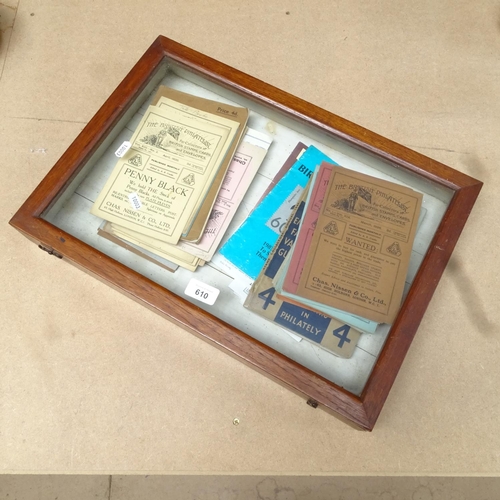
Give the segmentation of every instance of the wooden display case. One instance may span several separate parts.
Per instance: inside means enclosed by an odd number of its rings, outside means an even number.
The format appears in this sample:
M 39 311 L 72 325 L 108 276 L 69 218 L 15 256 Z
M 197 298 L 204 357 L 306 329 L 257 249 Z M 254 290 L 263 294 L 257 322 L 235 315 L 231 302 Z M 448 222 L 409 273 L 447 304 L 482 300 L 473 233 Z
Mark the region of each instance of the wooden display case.
M 159 36 L 10 221 L 12 225 L 49 253 L 74 264 L 305 397 L 309 405 L 323 407 L 364 429 L 373 428 L 429 302 L 482 186 L 481 182 L 302 100 L 164 37 Z M 415 240 L 403 303 L 393 326 L 381 325 L 374 334 L 363 334 L 352 358 L 342 359 L 305 340 L 299 343 L 277 326 L 246 310 L 228 287 L 230 278 L 207 264 L 193 273 L 183 269 L 171 273 L 97 235 L 100 220 L 88 212 L 116 161 L 114 153 L 131 135 L 155 90 L 161 84 L 212 99 L 244 106 L 250 109 L 249 126 L 273 135 L 273 145 L 233 224 L 237 225 L 246 216 L 245 207 L 251 206 L 297 143 L 313 144 L 343 166 L 409 186 L 423 194 L 426 213 Z M 221 291 L 216 303 L 209 307 L 184 295 L 185 286 L 193 275 Z

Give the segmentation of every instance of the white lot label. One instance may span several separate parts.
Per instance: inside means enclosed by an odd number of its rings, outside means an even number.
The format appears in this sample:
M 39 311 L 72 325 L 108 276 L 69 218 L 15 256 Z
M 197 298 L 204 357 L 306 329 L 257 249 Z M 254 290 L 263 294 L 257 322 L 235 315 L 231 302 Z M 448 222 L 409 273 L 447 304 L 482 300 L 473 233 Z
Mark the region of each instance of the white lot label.
M 220 292 L 218 289 L 192 278 L 189 282 L 185 290 L 185 294 L 190 297 L 194 298 L 209 305 L 213 305 L 215 302 Z
M 139 197 L 137 193 L 133 192 L 128 195 L 129 200 L 131 205 L 135 210 L 139 210 L 141 208 L 142 204 Z
M 119 147 L 115 153 L 115 157 L 116 156 L 119 158 L 123 157 L 128 150 L 130 149 L 131 145 L 132 144 L 128 141 L 124 141 L 120 147 Z

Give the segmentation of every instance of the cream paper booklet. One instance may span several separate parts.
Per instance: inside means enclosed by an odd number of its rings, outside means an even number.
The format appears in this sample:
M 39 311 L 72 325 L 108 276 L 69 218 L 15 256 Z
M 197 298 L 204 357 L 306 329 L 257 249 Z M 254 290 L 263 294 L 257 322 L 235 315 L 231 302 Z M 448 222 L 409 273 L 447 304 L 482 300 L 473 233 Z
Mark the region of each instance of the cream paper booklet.
M 197 257 L 205 261 L 210 261 L 219 245 L 246 192 L 263 160 L 272 141 L 270 137 L 252 129 L 248 129 L 239 145 L 227 171 L 201 240 L 197 244 L 180 240 L 176 246 L 142 235 L 113 223 L 107 226 L 105 229 L 126 240 L 131 241 L 148 249 L 154 253 L 158 251 L 163 258 L 170 258 L 178 263 L 180 259 L 187 261 L 193 266 L 192 256 Z
M 203 231 L 207 223 L 222 182 L 232 158 L 243 135 L 248 120 L 249 112 L 247 108 L 235 106 L 199 97 L 164 86 L 160 86 L 152 101 L 152 105 L 164 106 L 168 105 L 168 99 L 172 100 L 186 106 L 194 108 L 202 112 L 224 117 L 238 123 L 239 127 L 232 143 L 227 152 L 215 177 L 203 196 L 203 201 L 197 209 L 192 213 L 183 233 L 181 239 L 186 241 L 195 242 L 199 241 L 203 235 Z
M 193 255 L 189 254 L 176 246 L 165 244 L 158 240 L 132 232 L 128 231 L 120 226 L 107 221 L 103 227 L 102 232 L 120 239 L 127 243 L 135 245 L 144 250 L 165 259 L 169 260 L 175 264 L 194 272 L 199 265 L 203 265 L 204 261 Z M 168 247 L 168 252 L 164 251 L 164 247 Z
M 173 244 L 178 242 L 193 212 L 202 204 L 204 196 L 211 185 L 239 129 L 239 124 L 232 120 L 197 109 L 163 97 L 160 106 L 149 106 L 130 141 L 132 146 L 118 162 L 91 210 L 92 214 L 142 234 Z

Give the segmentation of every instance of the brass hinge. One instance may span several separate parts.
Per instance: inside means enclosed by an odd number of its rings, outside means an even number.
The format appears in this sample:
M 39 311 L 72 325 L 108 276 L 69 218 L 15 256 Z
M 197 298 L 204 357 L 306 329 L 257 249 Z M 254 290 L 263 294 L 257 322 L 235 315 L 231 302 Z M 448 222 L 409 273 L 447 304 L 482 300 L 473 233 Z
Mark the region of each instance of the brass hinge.
M 58 258 L 62 260 L 63 256 L 54 251 L 52 248 L 48 248 L 43 246 L 41 244 L 37 247 L 44 251 L 48 253 L 49 255 L 53 255 Z

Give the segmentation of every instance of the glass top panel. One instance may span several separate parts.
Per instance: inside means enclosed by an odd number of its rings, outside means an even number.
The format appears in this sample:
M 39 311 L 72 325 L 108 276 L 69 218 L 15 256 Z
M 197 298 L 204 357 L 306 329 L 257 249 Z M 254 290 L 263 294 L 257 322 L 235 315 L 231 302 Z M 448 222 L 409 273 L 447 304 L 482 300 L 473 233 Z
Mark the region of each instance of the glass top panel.
M 248 107 L 250 111 L 248 126 L 272 137 L 273 142 L 260 168 L 226 234 L 223 243 L 247 217 L 272 179 L 299 141 L 316 147 L 344 167 L 407 186 L 423 194 L 423 208 L 412 252 L 405 290 L 406 295 L 452 196 L 453 192 L 335 139 L 322 132 L 178 67 L 165 65 L 159 68 L 151 82 L 58 200 L 43 216 L 46 220 L 166 288 L 356 395 L 360 394 L 382 349 L 390 329 L 388 325 L 379 325 L 375 333 L 362 333 L 351 359 L 344 359 L 306 339 L 291 335 L 286 330 L 243 307 L 241 295 L 237 295 L 230 287 L 233 281 L 229 276 L 215 268 L 210 262 L 193 272 L 179 267 L 175 272 L 171 272 L 98 235 L 98 229 L 103 221 L 90 213 L 90 209 L 117 162 L 115 153 L 122 143 L 130 139 L 159 85 L 163 85 L 195 95 L 226 103 Z M 214 305 L 207 305 L 184 294 L 186 287 L 192 277 L 221 291 Z

